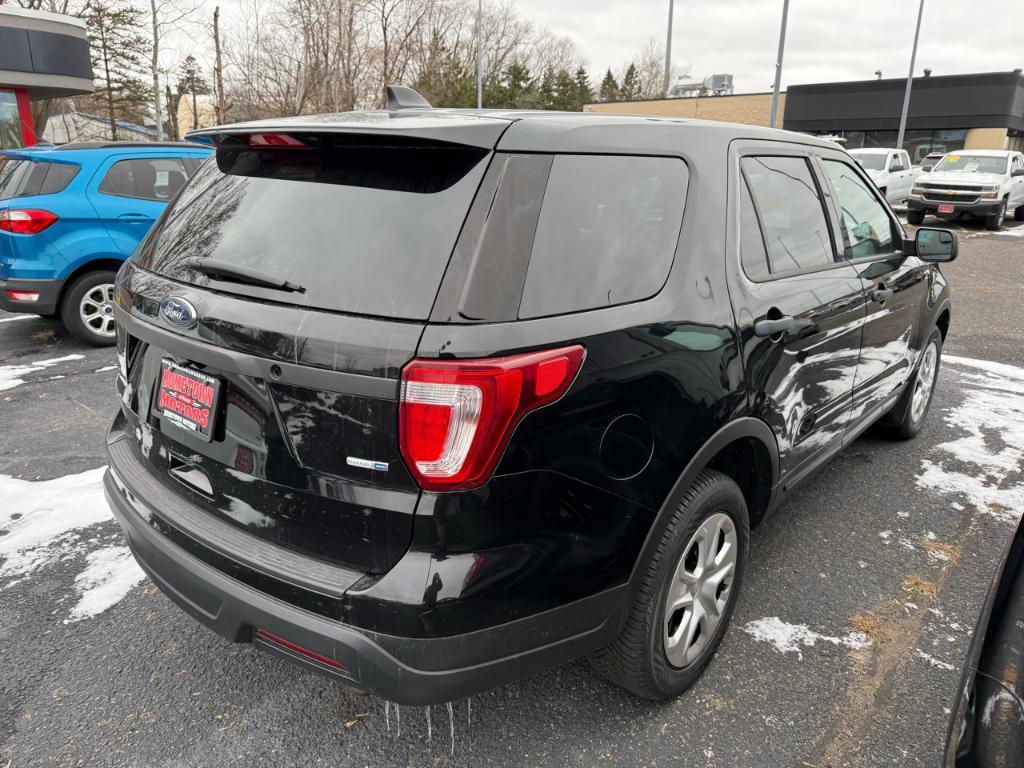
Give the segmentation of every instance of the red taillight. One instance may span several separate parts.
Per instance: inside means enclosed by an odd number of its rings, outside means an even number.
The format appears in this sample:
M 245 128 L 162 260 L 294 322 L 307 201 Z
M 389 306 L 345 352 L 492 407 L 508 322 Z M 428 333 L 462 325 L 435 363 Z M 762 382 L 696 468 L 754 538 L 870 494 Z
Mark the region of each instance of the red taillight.
M 340 663 L 328 657 L 322 655 L 262 629 L 256 629 L 255 634 L 266 641 L 294 652 L 318 662 L 343 671 L 347 671 L 346 667 Z
M 296 138 L 287 134 L 279 133 L 255 133 L 251 134 L 241 134 L 240 137 L 252 147 L 267 148 L 309 148 L 307 144 Z
M 40 293 L 36 292 L 11 290 L 7 290 L 6 292 L 9 298 L 14 301 L 25 302 L 29 302 L 38 301 Z
M 18 234 L 35 234 L 42 231 L 57 221 L 59 217 L 48 211 L 36 209 L 13 209 L 11 210 L 0 210 L 0 230 L 6 231 Z
M 444 491 L 472 488 L 484 482 L 493 470 L 514 428 L 527 413 L 560 398 L 572 383 L 584 359 L 584 348 L 579 345 L 499 358 L 468 360 L 413 360 L 403 369 L 399 426 L 402 455 L 409 469 L 421 487 L 428 490 Z

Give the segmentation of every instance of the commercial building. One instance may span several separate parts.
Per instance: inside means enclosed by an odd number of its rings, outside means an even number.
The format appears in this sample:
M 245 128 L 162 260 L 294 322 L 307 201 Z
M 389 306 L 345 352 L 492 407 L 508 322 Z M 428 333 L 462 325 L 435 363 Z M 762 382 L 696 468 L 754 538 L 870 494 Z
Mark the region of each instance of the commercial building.
M 32 145 L 38 141 L 31 113 L 31 102 L 36 100 L 84 94 L 93 92 L 93 75 L 85 24 L 79 19 L 63 15 L 4 5 L 0 7 L 0 149 Z
M 649 115 L 669 117 L 712 120 L 753 125 L 770 125 L 771 92 L 733 95 L 701 96 L 632 101 L 604 102 L 584 105 L 584 111 L 593 112 Z M 778 113 L 782 114 L 787 96 L 784 92 L 780 97 Z
M 1017 71 L 914 78 L 903 148 L 909 152 L 913 161 L 918 163 L 928 152 L 964 149 L 1024 149 L 1024 73 Z M 895 146 L 906 82 L 906 78 L 789 86 L 783 128 L 817 135 L 828 134 L 844 138 L 846 148 Z
M 1024 149 L 1024 73 L 1018 71 L 914 78 L 904 146 L 916 163 L 930 152 L 963 149 Z M 892 147 L 896 143 L 906 79 L 902 78 L 791 86 L 780 97 L 779 111 L 784 129 L 841 138 L 847 149 L 866 147 Z M 584 110 L 707 119 L 759 125 L 769 125 L 771 93 L 748 94 L 588 104 Z

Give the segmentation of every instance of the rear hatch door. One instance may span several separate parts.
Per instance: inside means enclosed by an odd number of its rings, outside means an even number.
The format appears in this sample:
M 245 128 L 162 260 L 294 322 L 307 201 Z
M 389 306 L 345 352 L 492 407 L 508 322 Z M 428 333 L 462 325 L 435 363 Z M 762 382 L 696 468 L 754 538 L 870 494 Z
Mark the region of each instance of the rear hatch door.
M 373 572 L 386 572 L 408 548 L 419 490 L 402 462 L 396 431 L 401 366 L 413 357 L 457 237 L 489 161 L 491 149 L 507 122 L 484 120 L 489 132 L 483 145 L 446 142 L 402 131 L 262 131 L 257 139 L 239 131 L 218 137 L 217 154 L 204 164 L 150 232 L 122 274 L 117 295 L 125 411 L 137 453 L 159 479 L 204 510 L 273 543 L 331 562 Z

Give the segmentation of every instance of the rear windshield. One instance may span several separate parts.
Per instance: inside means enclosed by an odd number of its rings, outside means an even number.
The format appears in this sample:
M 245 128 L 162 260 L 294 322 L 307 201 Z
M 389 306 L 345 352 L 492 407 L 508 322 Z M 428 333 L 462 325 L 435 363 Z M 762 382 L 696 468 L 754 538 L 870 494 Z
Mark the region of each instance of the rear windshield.
M 78 166 L 73 164 L 35 161 L 0 155 L 0 201 L 21 197 L 52 194 L 63 191 L 78 172 Z
M 852 152 L 851 155 L 861 166 L 867 170 L 884 170 L 887 156 L 885 153 L 866 153 Z
M 172 278 L 221 291 L 330 310 L 405 319 L 426 319 L 463 222 L 483 174 L 489 152 L 479 148 L 398 137 L 302 137 L 309 148 L 255 149 L 245 146 L 219 147 L 215 157 L 203 164 L 168 212 L 164 224 L 135 254 L 139 265 Z M 214 259 L 280 278 L 305 289 L 289 293 L 211 277 L 193 270 L 186 261 L 190 256 Z

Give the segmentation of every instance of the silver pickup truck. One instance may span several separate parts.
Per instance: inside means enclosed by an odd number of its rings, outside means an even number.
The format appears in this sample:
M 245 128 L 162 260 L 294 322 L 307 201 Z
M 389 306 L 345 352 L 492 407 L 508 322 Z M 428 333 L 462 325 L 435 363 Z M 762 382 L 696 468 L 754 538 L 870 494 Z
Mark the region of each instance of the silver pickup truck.
M 991 150 L 966 150 L 948 153 L 930 171 L 919 176 L 915 182 L 908 201 L 907 223 L 918 226 L 928 214 L 949 218 L 965 215 L 984 219 L 986 228 L 997 231 L 1001 229 L 1007 213 L 1012 212 L 1016 220 L 1024 222 L 1024 153 L 1013 151 Z

